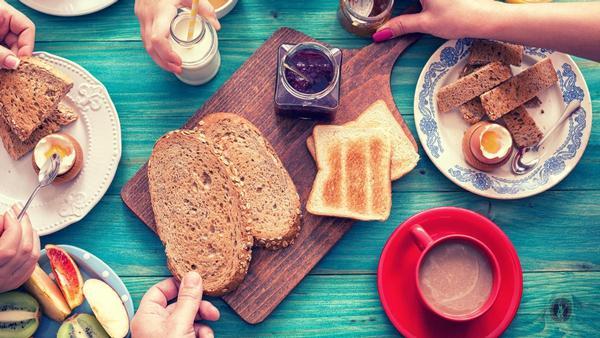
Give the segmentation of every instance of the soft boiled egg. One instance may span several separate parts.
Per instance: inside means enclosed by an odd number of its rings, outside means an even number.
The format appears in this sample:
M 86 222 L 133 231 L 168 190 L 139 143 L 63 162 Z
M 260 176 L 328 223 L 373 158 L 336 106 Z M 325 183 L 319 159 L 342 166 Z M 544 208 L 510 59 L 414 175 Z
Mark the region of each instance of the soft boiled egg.
M 51 134 L 41 139 L 36 146 L 34 150 L 34 160 L 35 164 L 38 168 L 42 168 L 46 161 L 54 154 L 60 155 L 61 160 L 58 175 L 62 175 L 66 173 L 74 166 L 76 158 L 76 151 L 75 146 L 71 140 L 64 135 L 58 134 Z
M 508 130 L 504 127 L 498 124 L 492 123 L 483 123 L 473 133 L 470 140 L 470 147 L 474 157 L 479 161 L 485 164 L 494 164 L 502 162 L 509 156 L 512 151 L 513 140 Z

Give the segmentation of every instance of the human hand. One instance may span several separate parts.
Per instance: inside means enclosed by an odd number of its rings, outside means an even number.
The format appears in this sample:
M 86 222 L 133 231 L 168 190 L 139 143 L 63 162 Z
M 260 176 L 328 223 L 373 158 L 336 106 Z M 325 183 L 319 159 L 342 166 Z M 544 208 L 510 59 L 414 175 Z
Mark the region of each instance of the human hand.
M 21 210 L 21 205 L 15 205 L 7 210 L 5 214 L 0 217 L 0 293 L 16 289 L 28 280 L 33 272 L 40 256 L 40 239 L 36 232 L 32 227 L 29 217 L 26 214 L 21 221 L 17 221 L 17 216 Z
M 173 50 L 169 41 L 170 33 L 170 26 L 172 19 L 176 16 L 178 7 L 191 7 L 192 0 L 136 0 L 135 5 L 135 13 L 140 23 L 141 35 L 146 50 L 155 62 L 162 68 L 170 72 L 177 73 L 181 73 L 181 59 Z M 207 0 L 199 0 L 198 13 L 207 19 L 216 30 L 220 30 L 220 25 L 213 7 Z
M 139 308 L 131 323 L 131 333 L 133 338 L 154 338 L 171 337 L 192 338 L 196 337 L 209 338 L 214 337 L 213 331 L 206 325 L 194 322 L 200 320 L 217 321 L 220 316 L 218 309 L 208 301 L 202 300 L 202 281 L 200 276 L 197 272 L 191 271 L 184 276 L 180 287 L 174 277 L 158 283 L 148 290 L 140 302 Z M 176 303 L 169 304 L 167 303 L 177 297 Z
M 0 0 L 0 68 L 11 69 L 16 69 L 20 62 L 19 57 L 28 56 L 32 54 L 34 48 L 35 36 L 35 24 L 23 14 L 5 2 Z
M 447 39 L 455 39 L 472 35 L 475 29 L 480 29 L 485 23 L 487 14 L 494 5 L 495 1 L 491 0 L 456 0 L 452 1 L 444 0 L 421 0 L 422 7 L 422 11 L 418 13 L 401 15 L 390 20 L 377 30 L 372 37 L 375 42 L 382 42 L 393 38 L 399 36 L 411 33 L 425 33 Z

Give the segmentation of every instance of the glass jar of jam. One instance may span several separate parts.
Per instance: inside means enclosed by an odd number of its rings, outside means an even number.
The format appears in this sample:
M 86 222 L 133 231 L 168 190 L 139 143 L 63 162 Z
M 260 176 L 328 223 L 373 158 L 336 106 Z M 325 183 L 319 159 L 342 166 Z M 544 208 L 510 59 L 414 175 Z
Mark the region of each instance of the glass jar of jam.
M 190 21 L 192 20 L 190 11 L 186 9 L 180 9 L 172 21 L 170 27 L 171 45 L 173 49 L 180 57 L 182 61 L 182 73 L 176 75 L 182 82 L 192 85 L 201 85 L 211 80 L 217 73 L 220 67 L 221 59 L 218 47 L 218 38 L 215 30 L 207 20 L 200 16 L 196 16 L 195 29 L 192 37 L 188 40 L 188 29 Z
M 365 37 L 369 37 L 381 26 L 391 18 L 392 11 L 394 0 L 340 0 L 340 6 L 338 12 L 338 18 L 342 26 L 348 31 L 359 36 Z
M 333 118 L 339 105 L 340 95 L 342 52 L 337 48 L 329 48 L 317 43 L 308 42 L 295 45 L 283 44 L 278 49 L 277 77 L 275 95 L 275 106 L 277 113 L 307 118 Z

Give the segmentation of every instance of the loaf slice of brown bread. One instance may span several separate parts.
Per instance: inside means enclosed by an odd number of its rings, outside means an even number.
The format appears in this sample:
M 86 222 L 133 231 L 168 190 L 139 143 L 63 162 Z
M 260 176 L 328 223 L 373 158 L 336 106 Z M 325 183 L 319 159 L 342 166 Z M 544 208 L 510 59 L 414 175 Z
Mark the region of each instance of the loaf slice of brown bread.
M 31 135 L 42 123 L 49 116 L 55 112 L 60 102 L 73 86 L 72 80 L 58 70 L 36 57 L 26 57 L 21 60 L 19 67 L 15 70 L 0 69 L 0 114 L 15 135 L 22 141 L 26 141 Z
M 482 67 L 450 84 L 440 88 L 437 94 L 437 106 L 440 113 L 447 112 L 493 88 L 508 79 L 512 76 L 510 67 L 500 62 L 494 62 Z
M 474 124 L 482 120 L 486 115 L 485 110 L 482 105 L 479 97 L 477 97 L 459 106 L 459 111 L 462 115 L 464 120 L 470 124 Z
M 546 58 L 508 80 L 497 87 L 481 95 L 482 104 L 485 109 L 488 116 L 491 120 L 495 120 L 515 109 L 533 98 L 540 92 L 548 88 L 557 82 L 558 78 L 553 65 L 550 59 Z
M 513 111 L 503 116 L 503 120 L 507 128 L 511 134 L 515 143 L 519 148 L 532 146 L 538 143 L 543 138 L 543 134 L 531 116 L 523 106 L 519 106 Z
M 204 290 L 208 295 L 217 296 L 228 292 L 237 287 L 244 279 L 250 262 L 253 240 L 243 216 L 243 207 L 232 172 L 214 151 L 213 147 L 200 131 L 176 130 L 161 137 L 156 143 L 148 164 L 148 180 L 152 207 L 155 217 L 157 232 L 165 247 L 168 268 L 180 280 L 187 271 L 196 270 L 202 275 Z
M 506 64 L 518 66 L 522 63 L 524 47 L 520 45 L 496 41 L 484 40 L 479 39 L 474 42 L 470 49 L 470 53 L 467 59 L 467 63 L 470 65 L 482 65 L 498 61 L 502 62 Z
M 199 122 L 198 129 L 205 133 L 208 139 L 213 142 L 218 152 L 222 152 L 237 171 L 240 179 L 243 183 L 240 196 L 241 202 L 246 205 L 245 215 L 254 237 L 255 243 L 268 249 L 277 249 L 286 247 L 293 243 L 301 228 L 301 222 L 300 199 L 294 184 L 283 164 L 270 144 L 258 129 L 250 122 L 238 115 L 230 113 L 215 113 L 206 116 Z
M 12 133 L 10 128 L 3 119 L 0 118 L 0 137 L 2 140 L 5 148 L 12 159 L 17 160 L 25 155 L 35 148 L 36 144 L 45 136 L 58 132 L 61 128 L 74 122 L 78 119 L 78 114 L 65 104 L 61 103 L 56 112 L 45 120 L 40 127 L 38 127 L 26 141 L 22 141 Z

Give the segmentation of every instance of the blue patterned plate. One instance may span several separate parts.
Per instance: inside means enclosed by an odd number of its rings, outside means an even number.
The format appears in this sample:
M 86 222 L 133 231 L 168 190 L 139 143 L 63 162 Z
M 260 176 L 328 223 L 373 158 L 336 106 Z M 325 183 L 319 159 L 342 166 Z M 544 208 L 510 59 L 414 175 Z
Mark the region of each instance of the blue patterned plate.
M 529 174 L 522 176 L 512 174 L 509 163 L 490 173 L 486 173 L 470 167 L 463 158 L 461 143 L 462 137 L 469 126 L 457 111 L 438 114 L 434 95 L 440 87 L 456 81 L 466 62 L 472 39 L 461 39 L 448 41 L 435 52 L 425 66 L 417 83 L 414 102 L 415 121 L 420 141 L 429 158 L 444 175 L 462 188 L 484 197 L 502 199 L 517 199 L 532 196 L 548 190 L 567 176 L 578 162 L 583 154 L 589 139 L 592 125 L 592 111 L 589 90 L 579 69 L 569 55 L 540 48 L 526 47 L 522 67 L 512 67 L 515 74 L 546 57 L 550 57 L 558 73 L 559 82 L 538 96 L 542 102 L 541 107 L 528 109 L 542 131 L 548 130 L 558 119 L 567 103 L 575 99 L 582 100 L 582 106 L 570 118 L 557 133 L 555 139 L 547 141 L 541 163 Z
M 113 288 L 121 298 L 131 322 L 134 313 L 133 301 L 127 288 L 117 274 L 105 263 L 97 257 L 80 248 L 68 245 L 58 245 L 68 253 L 78 266 L 82 275 L 84 281 L 91 278 L 99 279 L 103 281 Z M 61 323 L 52 320 L 44 315 L 42 319 L 39 327 L 35 334 L 35 337 L 55 337 Z M 52 272 L 45 248 L 41 253 L 39 264 L 44 271 L 49 274 Z M 77 313 L 84 313 L 93 314 L 88 302 L 84 301 L 82 305 L 74 309 L 69 317 Z

